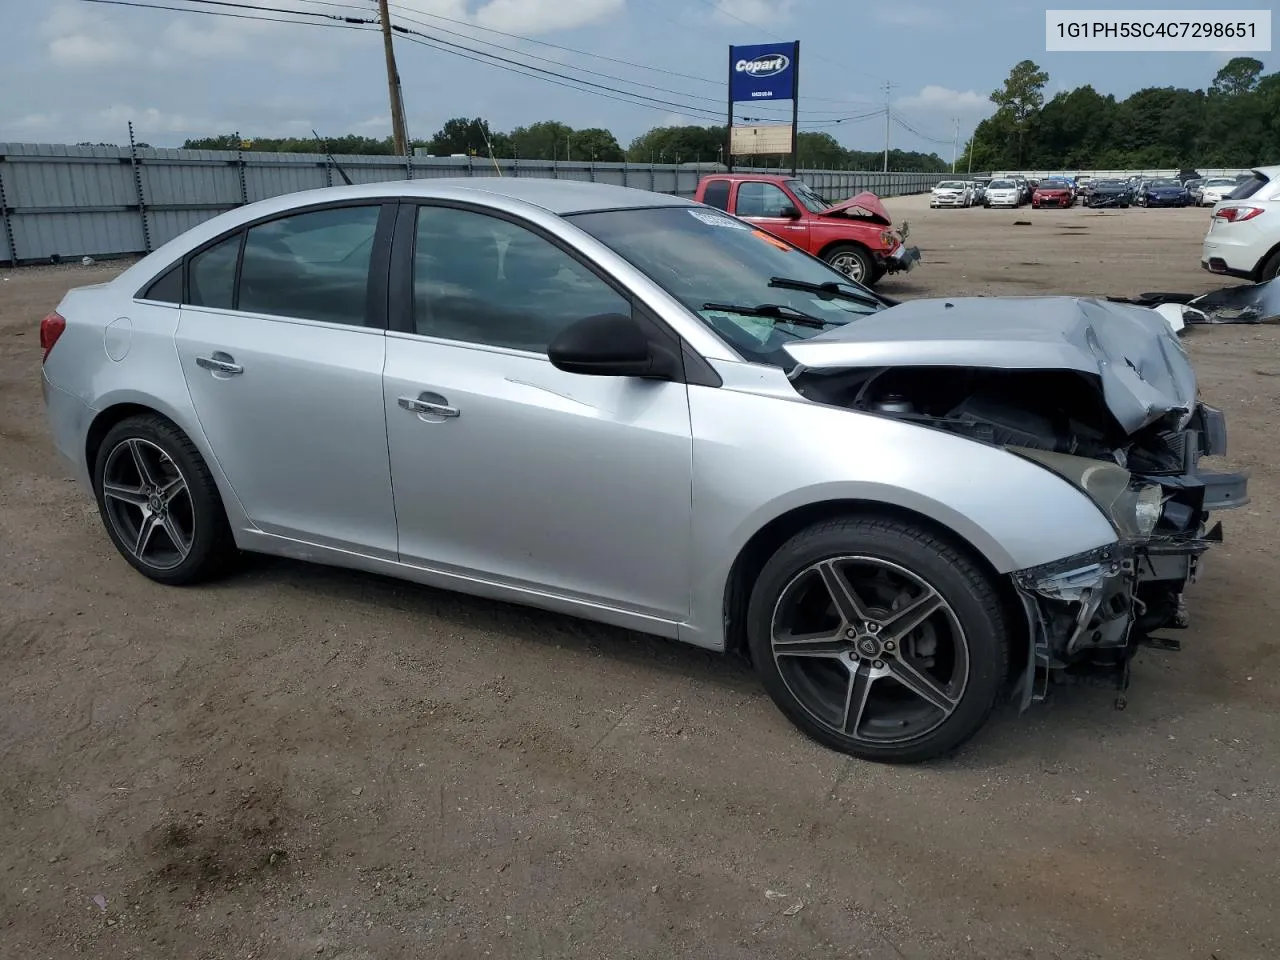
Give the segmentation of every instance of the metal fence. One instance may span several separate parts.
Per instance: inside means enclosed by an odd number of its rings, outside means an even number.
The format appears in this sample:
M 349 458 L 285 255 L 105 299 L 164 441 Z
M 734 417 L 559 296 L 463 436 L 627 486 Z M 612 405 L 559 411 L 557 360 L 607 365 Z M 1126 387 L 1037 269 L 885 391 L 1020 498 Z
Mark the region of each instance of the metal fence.
M 47 262 L 87 256 L 99 258 L 146 253 L 210 217 L 246 203 L 278 195 L 343 183 L 335 164 L 323 155 L 37 144 L 0 144 L 0 263 L 17 264 Z M 340 156 L 336 161 L 355 183 L 454 176 L 496 176 L 535 177 L 602 182 L 691 197 L 701 177 L 718 169 L 715 164 L 632 164 L 553 161 L 373 156 Z M 943 175 L 918 173 L 805 170 L 800 174 L 819 193 L 836 202 L 867 189 L 882 197 L 927 192 Z

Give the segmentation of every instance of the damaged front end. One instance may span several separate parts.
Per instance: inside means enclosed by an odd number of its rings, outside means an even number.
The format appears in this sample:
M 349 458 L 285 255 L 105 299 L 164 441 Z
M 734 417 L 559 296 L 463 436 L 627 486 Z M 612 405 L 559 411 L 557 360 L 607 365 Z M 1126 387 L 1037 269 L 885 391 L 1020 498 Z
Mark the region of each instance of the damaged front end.
M 1160 310 L 1177 309 L 1183 324 L 1189 325 L 1208 324 L 1263 324 L 1280 322 L 1280 278 L 1256 284 L 1241 284 L 1221 288 L 1202 295 L 1196 295 L 1168 292 L 1148 292 L 1133 298 L 1109 298 L 1110 302 L 1131 304 Z
M 1056 474 L 1091 499 L 1115 529 L 1116 541 L 1085 554 L 1009 574 L 1026 616 L 1028 647 L 1016 695 L 1024 707 L 1045 695 L 1048 683 L 1104 673 L 1124 689 L 1130 662 L 1142 642 L 1175 647 L 1176 643 L 1151 639 L 1156 631 L 1188 625 L 1184 592 L 1196 578 L 1204 551 L 1221 540 L 1221 524 L 1209 525 L 1212 512 L 1246 504 L 1248 476 L 1201 469 L 1201 458 L 1226 455 L 1226 428 L 1223 413 L 1199 401 L 1191 363 L 1168 324 L 1151 310 L 1103 301 L 1062 298 L 959 299 L 902 303 L 836 331 L 787 347 L 800 363 L 790 376 L 797 390 L 809 399 L 953 433 L 1003 449 Z
M 1196 579 L 1203 553 L 1222 540 L 1221 522 L 1209 526 L 1212 511 L 1242 506 L 1248 502 L 1246 475 L 1201 471 L 1200 457 L 1225 455 L 1225 427 L 1221 412 L 1199 403 L 1185 428 L 1162 438 L 1169 456 L 1163 468 L 1138 474 L 1113 463 L 1099 463 L 1086 491 L 1108 515 L 1117 529 L 1118 542 L 1084 554 L 1015 573 L 1011 576 L 1027 616 L 1031 644 L 1026 668 L 1017 689 L 1022 706 L 1044 697 L 1048 682 L 1109 675 L 1121 691 L 1127 687 L 1131 659 L 1142 644 L 1178 650 L 1178 641 L 1152 637 L 1159 630 L 1185 628 L 1189 622 L 1184 592 Z M 1013 450 L 1041 460 L 1039 452 Z M 1157 465 L 1143 459 L 1143 471 Z

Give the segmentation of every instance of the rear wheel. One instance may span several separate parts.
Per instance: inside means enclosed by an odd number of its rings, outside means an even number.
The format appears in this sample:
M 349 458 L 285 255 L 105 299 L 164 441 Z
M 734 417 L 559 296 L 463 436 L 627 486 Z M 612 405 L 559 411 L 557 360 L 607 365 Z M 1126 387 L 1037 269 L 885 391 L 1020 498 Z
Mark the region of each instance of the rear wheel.
M 990 578 L 952 544 L 904 521 L 868 517 L 833 520 L 815 525 L 794 536 L 769 560 L 754 586 L 749 605 L 747 632 L 753 661 L 775 703 L 802 730 L 829 747 L 865 759 L 888 762 L 918 762 L 950 752 L 978 731 L 990 715 L 1008 668 L 1008 630 L 1002 605 Z
M 215 484 L 204 461 L 188 437 L 168 420 L 154 413 L 127 418 L 110 429 L 99 448 L 94 467 L 94 488 L 102 519 L 115 546 L 130 564 L 150 579 L 170 585 L 184 585 L 209 579 L 224 572 L 238 553 Z
M 829 265 L 843 273 L 854 281 L 870 286 L 875 282 L 874 272 L 875 268 L 874 260 L 866 249 L 855 245 L 841 245 L 833 248 L 825 254 L 824 259 Z
M 1280 274 L 1280 250 L 1278 250 L 1266 261 L 1261 269 L 1259 276 L 1259 282 L 1266 282 L 1277 278 Z

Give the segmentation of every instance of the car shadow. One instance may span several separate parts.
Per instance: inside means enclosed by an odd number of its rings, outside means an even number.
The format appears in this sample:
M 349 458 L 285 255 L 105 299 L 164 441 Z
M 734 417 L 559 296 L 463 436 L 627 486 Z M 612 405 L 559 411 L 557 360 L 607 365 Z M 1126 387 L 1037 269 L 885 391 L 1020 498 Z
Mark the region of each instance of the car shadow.
M 235 590 L 256 583 L 299 590 L 317 598 L 332 598 L 346 605 L 399 612 L 413 618 L 433 619 L 460 633 L 472 631 L 512 635 L 521 642 L 616 658 L 621 662 L 647 666 L 667 675 L 691 676 L 742 693 L 765 694 L 745 656 L 724 654 L 676 641 L 519 604 L 482 598 L 387 576 L 268 555 L 252 554 L 244 556 L 239 571 L 226 579 L 200 588 L 210 590 Z

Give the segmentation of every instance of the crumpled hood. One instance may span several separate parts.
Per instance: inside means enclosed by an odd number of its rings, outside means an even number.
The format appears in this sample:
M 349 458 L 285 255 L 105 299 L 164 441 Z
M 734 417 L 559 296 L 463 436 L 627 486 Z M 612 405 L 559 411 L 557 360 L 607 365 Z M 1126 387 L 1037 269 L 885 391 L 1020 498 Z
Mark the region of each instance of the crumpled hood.
M 866 217 L 886 225 L 891 225 L 892 219 L 880 199 L 874 194 L 868 191 L 864 191 L 845 201 L 834 205 L 823 211 L 823 215 L 828 215 L 848 212 L 856 216 Z
M 1187 419 L 1196 402 L 1196 381 L 1190 359 L 1166 320 L 1150 308 L 1090 298 L 1051 297 L 913 299 L 810 338 L 784 347 L 803 369 L 942 366 L 1018 370 L 1073 370 L 1098 379 L 1108 408 L 1122 429 L 1131 434 L 1174 411 Z

